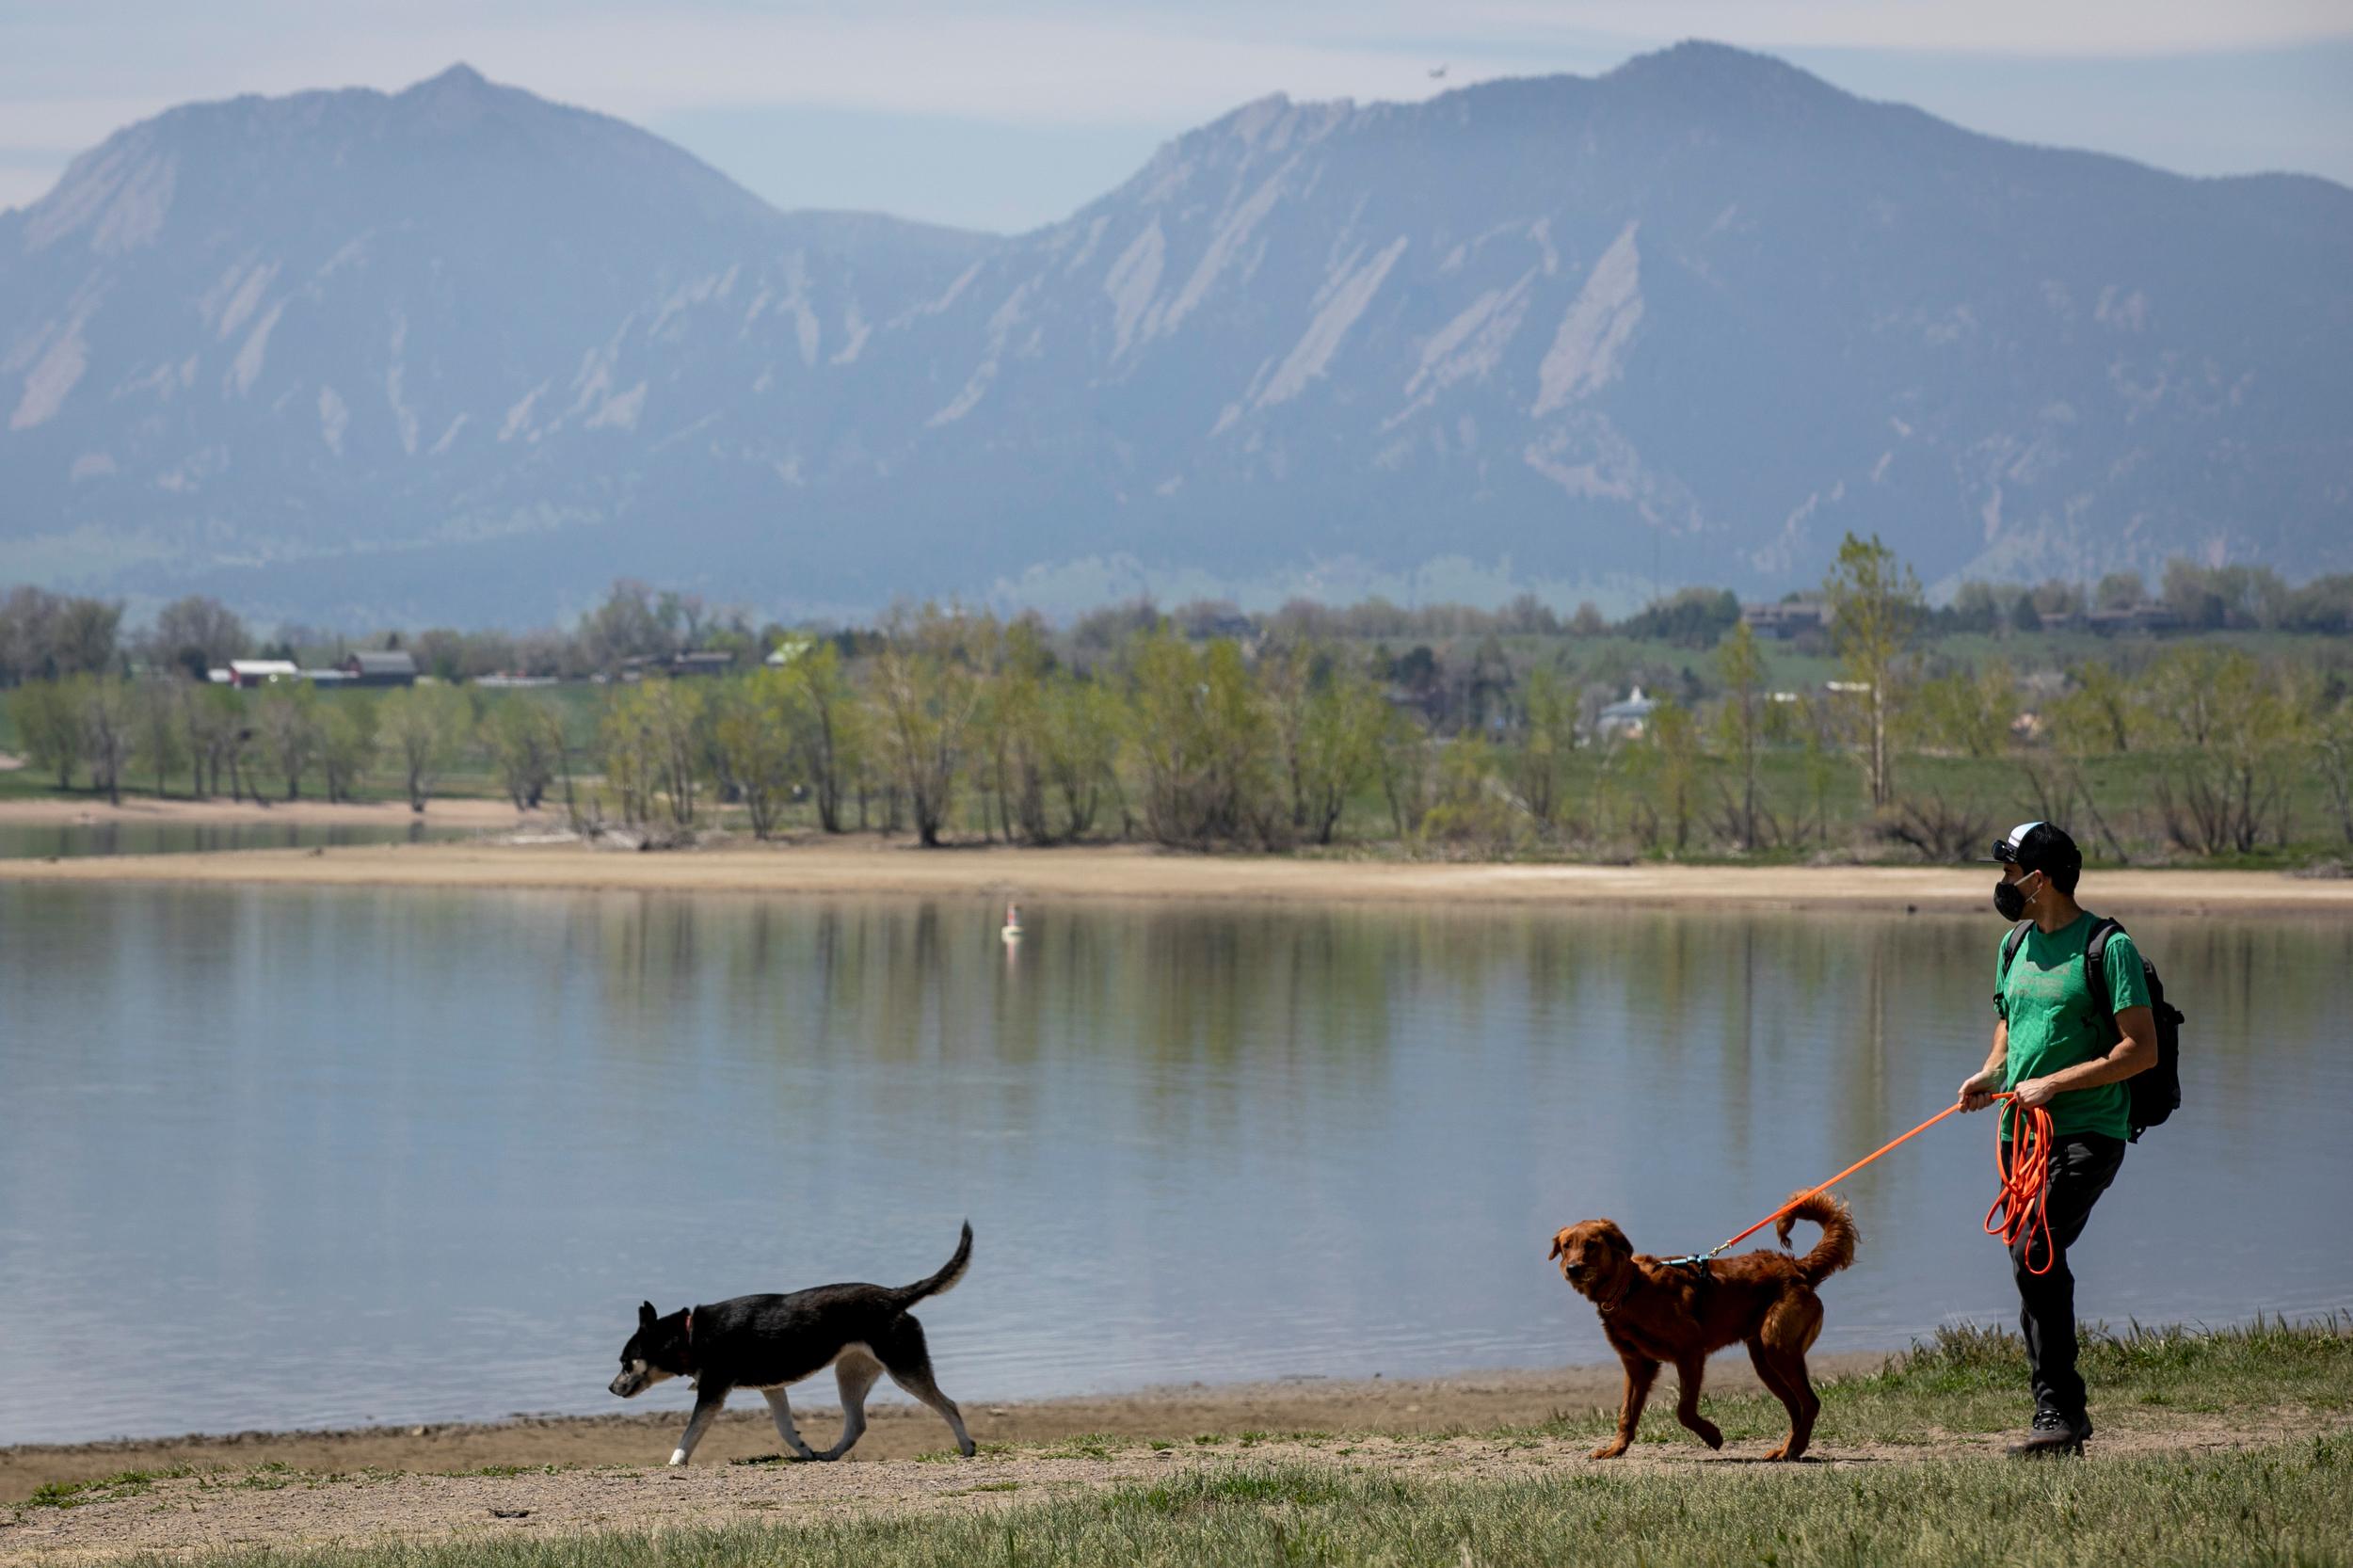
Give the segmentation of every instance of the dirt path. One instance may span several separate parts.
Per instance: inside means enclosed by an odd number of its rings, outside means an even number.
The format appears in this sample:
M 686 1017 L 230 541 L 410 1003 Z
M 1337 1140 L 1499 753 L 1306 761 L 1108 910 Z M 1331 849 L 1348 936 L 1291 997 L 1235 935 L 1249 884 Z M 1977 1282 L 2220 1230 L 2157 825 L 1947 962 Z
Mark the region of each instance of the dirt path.
M 1322 1465 L 1417 1477 L 1466 1479 L 1673 1469 L 1692 1474 L 1756 1463 L 1766 1445 L 1752 1441 L 1712 1454 L 1687 1438 L 1646 1444 L 1606 1466 L 1586 1457 L 1589 1441 L 1379 1435 L 1251 1440 L 1074 1443 L 1056 1448 L 983 1451 L 975 1460 L 902 1460 L 830 1464 L 700 1464 L 681 1471 L 638 1466 L 492 1475 L 332 1474 L 254 1468 L 131 1484 L 71 1509 L 25 1508 L 0 1513 L 0 1564 L 66 1564 L 136 1552 L 179 1557 L 239 1547 L 414 1543 L 508 1535 L 538 1540 L 608 1529 L 648 1530 L 751 1522 L 800 1522 L 879 1512 L 935 1514 L 981 1511 L 1197 1472 L 1281 1464 Z M 2255 1414 L 2232 1422 L 2217 1417 L 2170 1418 L 2166 1426 L 2104 1431 L 2093 1458 L 2217 1451 L 2342 1429 L 2349 1423 L 2296 1410 Z M 1928 1433 L 1918 1445 L 1826 1446 L 1802 1476 L 1869 1464 L 1912 1463 L 1998 1453 L 2004 1437 Z
M 1177 855 L 1128 845 L 1038 849 L 996 847 L 926 851 L 872 838 L 763 846 L 735 840 L 718 848 L 654 854 L 626 853 L 571 843 L 477 842 L 0 861 L 0 880 L 561 889 L 850 895 L 967 895 L 1042 901 L 1112 899 L 1554 906 L 1592 903 L 1660 907 L 1819 908 L 1831 890 L 1841 906 L 1959 912 L 1983 909 L 1993 878 L 1974 870 L 1907 867 L 1767 867 L 1446 863 Z M 2268 872 L 2122 870 L 2099 873 L 2100 906 L 2123 914 L 2340 914 L 2353 911 L 2353 879 L 2296 878 Z
M 1202 1433 L 1325 1431 L 1398 1433 L 1536 1424 L 1560 1412 L 1615 1406 L 1622 1374 L 1613 1365 L 1465 1374 L 1434 1380 L 1290 1380 L 1277 1383 L 1152 1388 L 1126 1394 L 964 1407 L 970 1430 L 983 1444 L 1051 1444 L 1080 1434 L 1188 1442 Z M 652 1409 L 634 1405 L 611 1416 L 321 1432 L 269 1432 L 0 1448 L 0 1507 L 24 1500 L 43 1484 L 85 1480 L 123 1472 L 280 1464 L 310 1472 L 455 1472 L 494 1467 L 636 1465 L 666 1459 L 685 1420 L 686 1400 L 681 1394 Z M 885 1397 L 870 1407 L 871 1426 L 855 1452 L 858 1462 L 911 1458 L 949 1448 L 947 1430 L 936 1416 L 908 1401 Z M 698 1449 L 697 1465 L 775 1452 L 776 1434 L 760 1400 L 742 1393 Z M 828 1446 L 840 1416 L 818 1394 L 831 1384 L 820 1379 L 794 1406 L 804 1434 Z M 1709 1390 L 1727 1394 L 1754 1390 L 1758 1384 L 1744 1360 L 1728 1355 L 1710 1367 Z M 1813 1357 L 1817 1377 L 1878 1370 L 1885 1356 L 1862 1353 Z

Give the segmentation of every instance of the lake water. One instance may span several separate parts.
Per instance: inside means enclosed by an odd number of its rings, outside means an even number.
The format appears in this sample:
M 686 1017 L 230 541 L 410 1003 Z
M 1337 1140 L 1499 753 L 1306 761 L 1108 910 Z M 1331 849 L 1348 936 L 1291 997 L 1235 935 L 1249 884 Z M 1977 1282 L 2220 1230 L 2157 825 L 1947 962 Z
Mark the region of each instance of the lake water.
M 431 826 L 423 823 L 395 825 L 250 822 L 220 824 L 110 821 L 86 824 L 0 824 L 0 859 L 168 854 L 243 850 L 355 846 L 458 839 L 473 836 L 473 829 Z
M 942 1262 L 968 1214 L 978 1240 L 968 1282 L 923 1311 L 945 1387 L 965 1401 L 1291 1375 L 1388 1376 L 1608 1359 L 1594 1319 L 1544 1258 L 1556 1225 L 1606 1213 L 1657 1253 L 1702 1249 L 1944 1105 L 1985 1049 L 1996 919 L 1030 905 L 1019 950 L 1004 949 L 994 904 L 0 885 L 0 1442 L 616 1409 L 603 1386 L 641 1297 L 663 1307 L 844 1278 L 911 1281 Z M 2132 1152 L 2076 1256 L 2087 1317 L 2217 1322 L 2351 1305 L 2353 923 L 2147 921 L 2134 922 L 2188 1015 L 2185 1111 Z M 1977 1228 L 1992 1192 L 1991 1117 L 1952 1120 L 1849 1181 L 1864 1237 L 1859 1267 L 1829 1282 L 1825 1349 L 1897 1348 L 1946 1322 L 2014 1316 L 2004 1256 Z M 638 1402 L 683 1410 L 692 1396 L 671 1384 Z

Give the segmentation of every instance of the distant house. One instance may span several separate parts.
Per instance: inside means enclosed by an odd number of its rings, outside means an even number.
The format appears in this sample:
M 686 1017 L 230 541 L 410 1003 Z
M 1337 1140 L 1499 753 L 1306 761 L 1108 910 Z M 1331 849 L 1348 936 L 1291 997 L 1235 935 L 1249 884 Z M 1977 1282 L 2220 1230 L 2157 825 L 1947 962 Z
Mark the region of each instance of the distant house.
M 1808 632 L 1818 632 L 1828 624 L 1827 607 L 1820 600 L 1802 599 L 1783 602 L 1742 604 L 1741 618 L 1758 636 L 1787 640 Z
M 300 679 L 301 672 L 293 662 L 279 660 L 232 660 L 228 665 L 229 684 L 241 688 L 255 688 L 282 681 L 294 681 Z
M 413 656 L 406 649 L 360 650 L 347 654 L 336 666 L 353 684 L 367 687 L 410 686 L 416 683 L 418 673 Z
M 779 639 L 776 648 L 765 656 L 764 663 L 769 667 L 781 668 L 790 665 L 808 653 L 815 647 L 815 639 L 807 636 L 788 635 Z
M 1247 641 L 1255 637 L 1257 631 L 1257 623 L 1248 616 L 1241 613 L 1217 612 L 1199 616 L 1191 621 L 1186 630 L 1190 637 L 1202 640 L 1225 639 Z
M 2141 632 L 2152 633 L 2178 629 L 2179 619 L 2169 608 L 2162 604 L 2146 602 L 2124 608 L 2092 610 L 2083 616 L 2085 629 L 2103 635 Z
M 1628 698 L 1603 707 L 1596 716 L 1593 727 L 1596 737 L 1603 740 L 1621 738 L 1635 739 L 1642 735 L 1657 706 L 1656 700 L 1646 696 L 1638 684 L 1633 687 Z
M 650 676 L 683 677 L 727 674 L 733 667 L 735 655 L 731 650 L 684 651 L 668 657 L 646 655 L 629 657 L 622 662 L 622 680 L 638 680 Z

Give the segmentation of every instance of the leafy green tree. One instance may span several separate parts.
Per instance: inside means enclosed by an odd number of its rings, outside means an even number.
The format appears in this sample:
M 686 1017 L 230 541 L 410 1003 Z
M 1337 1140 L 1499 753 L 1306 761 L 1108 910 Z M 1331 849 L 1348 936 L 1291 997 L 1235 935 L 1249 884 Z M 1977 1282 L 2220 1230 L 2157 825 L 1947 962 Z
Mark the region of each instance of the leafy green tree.
M 1540 665 L 1530 671 L 1525 685 L 1524 724 L 1513 769 L 1521 797 L 1539 828 L 1549 832 L 1557 827 L 1565 809 L 1565 783 L 1577 744 L 1577 706 L 1575 696 L 1553 667 Z
M 976 718 L 982 775 L 978 781 L 997 804 L 1000 828 L 1008 842 L 1018 833 L 1032 843 L 1047 843 L 1055 837 L 1048 813 L 1048 747 L 1045 694 L 1053 661 L 1038 624 L 1025 618 L 1012 623 L 993 647 L 994 657 Z
M 374 702 L 349 699 L 361 696 L 354 693 L 328 704 L 320 716 L 319 762 L 329 803 L 344 803 L 354 799 L 359 780 L 372 764 L 377 748 L 376 732 L 379 707 Z
M 1083 837 L 1092 831 L 1107 793 L 1117 794 L 1121 720 L 1120 706 L 1114 694 L 1096 680 L 1085 680 L 1065 668 L 1057 670 L 1046 685 L 1043 702 L 1043 728 L 1048 776 L 1063 804 L 1064 829 L 1071 838 Z
M 2195 646 L 2174 649 L 2151 669 L 2147 700 L 2167 745 L 2167 761 L 2156 781 L 2157 801 L 2169 838 L 2195 855 L 2247 854 L 2257 846 L 2268 825 L 2282 843 L 2289 786 L 2308 754 L 2308 697 L 2286 671 L 2268 671 L 2244 652 Z
M 1147 833 L 1163 843 L 1193 845 L 1278 841 L 1286 811 L 1276 804 L 1276 746 L 1267 709 L 1235 642 L 1217 639 L 1199 651 L 1165 627 L 1138 638 L 1133 653 L 1134 687 L 1130 734 L 1142 775 L 1141 801 Z
M 1287 789 L 1290 835 L 1329 844 L 1349 799 L 1370 776 L 1386 707 L 1373 684 L 1332 648 L 1304 641 L 1292 644 L 1261 664 L 1259 678 Z
M 1688 848 L 1691 823 L 1697 804 L 1701 753 L 1699 726 L 1690 710 L 1672 700 L 1661 700 L 1655 706 L 1628 760 L 1643 792 L 1642 805 L 1647 820 L 1656 825 L 1648 836 L 1653 840 L 1672 832 L 1673 850 L 1680 855 Z
M 927 604 L 919 611 L 895 613 L 885 629 L 884 648 L 875 662 L 873 696 L 885 754 L 904 792 L 920 842 L 929 848 L 939 844 L 953 801 L 954 786 L 963 773 L 984 689 L 979 671 L 999 634 L 993 619 Z
M 762 668 L 743 681 L 730 681 L 717 693 L 711 705 L 711 717 L 720 775 L 746 808 L 756 839 L 771 838 L 792 788 L 797 752 L 788 712 L 793 701 L 792 679 L 784 670 Z
M 2333 709 L 2321 717 L 2314 728 L 2314 749 L 2322 776 L 2329 791 L 2345 842 L 2353 847 L 2353 698 L 2340 699 Z
M 189 732 L 189 710 L 194 691 L 185 682 L 170 677 L 150 677 L 137 684 L 135 702 L 136 753 L 153 776 L 156 795 L 165 794 L 168 776 L 189 762 L 192 753 Z
M 1922 746 L 1978 759 L 2000 756 L 2009 748 L 2016 701 L 2016 681 L 2008 665 L 1998 661 L 1977 672 L 1958 672 L 1921 682 L 1913 693 L 1905 716 L 1907 732 Z
M 64 681 L 39 679 L 20 686 L 9 697 L 11 718 L 30 766 L 55 774 L 59 790 L 70 789 L 83 759 L 82 716 L 73 692 Z
M 1381 692 L 1362 671 L 1335 663 L 1308 696 L 1296 777 L 1305 807 L 1296 823 L 1316 844 L 1330 845 L 1349 801 L 1372 775 L 1389 712 Z
M 186 716 L 191 754 L 192 793 L 199 799 L 217 793 L 219 774 L 225 763 L 232 768 L 232 791 L 236 789 L 235 760 L 248 733 L 244 694 L 228 685 L 208 685 L 192 692 Z
M 377 711 L 377 733 L 403 771 L 405 792 L 413 811 L 423 813 L 432 789 L 454 755 L 470 721 L 469 705 L 460 692 L 442 684 L 420 685 L 387 692 Z
M 94 787 L 105 791 L 112 804 L 120 804 L 121 776 L 131 754 L 136 733 L 136 711 L 130 686 L 120 676 L 84 674 L 71 680 L 72 697 L 77 712 L 85 757 L 92 770 Z
M 522 693 L 510 693 L 490 703 L 481 723 L 481 737 L 505 794 L 520 812 L 537 808 L 555 777 L 559 763 L 560 714 L 551 706 Z
M 844 798 L 859 773 L 868 737 L 863 710 L 836 645 L 830 641 L 814 644 L 783 667 L 782 709 L 800 757 L 800 767 L 809 782 L 821 826 L 827 834 L 845 831 Z
M 1523 820 L 1502 785 L 1494 746 L 1477 730 L 1465 730 L 1439 748 L 1431 802 L 1418 825 L 1417 836 L 1426 841 L 1450 844 L 1486 854 L 1501 854 L 1516 842 Z
M 1873 808 L 1886 808 L 1894 792 L 1891 735 L 1899 706 L 1897 684 L 1901 673 L 1899 662 L 1923 611 L 1922 592 L 1916 575 L 1874 536 L 1866 542 L 1850 533 L 1846 535 L 1823 588 L 1831 617 L 1831 633 L 1857 705 L 1866 785 Z
M 1719 714 L 1718 728 L 1721 741 L 1739 771 L 1741 792 L 1737 819 L 1741 848 L 1753 850 L 1757 841 L 1759 763 L 1765 745 L 1770 705 L 1763 654 L 1752 628 L 1744 622 L 1735 627 L 1717 648 L 1717 669 L 1726 694 Z
M 2065 735 L 2067 744 L 2086 755 L 2130 752 L 2134 732 L 2142 712 L 2142 696 L 2113 664 L 2092 660 L 2072 669 L 2070 689 L 2048 707 L 2046 728 Z
M 1433 742 L 1417 717 L 1408 710 L 1385 704 L 1375 750 L 1375 770 L 1397 838 L 1403 839 L 1418 834 L 1432 805 L 1436 771 Z
M 286 800 L 298 799 L 300 780 L 308 770 L 317 749 L 320 735 L 316 691 L 307 683 L 280 682 L 266 689 L 256 706 L 255 724 L 267 755 L 286 782 Z

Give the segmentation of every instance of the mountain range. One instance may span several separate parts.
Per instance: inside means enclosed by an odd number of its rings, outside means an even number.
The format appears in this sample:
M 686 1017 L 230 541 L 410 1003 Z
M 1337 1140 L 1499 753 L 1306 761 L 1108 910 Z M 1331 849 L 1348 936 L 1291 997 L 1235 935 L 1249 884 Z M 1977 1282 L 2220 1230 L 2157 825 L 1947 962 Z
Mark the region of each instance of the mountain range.
M 2107 156 L 2011 144 L 1845 92 L 1767 56 L 1686 43 L 1604 74 L 1494 81 L 1412 104 L 1257 101 L 1176 139 L 1123 185 L 1048 229 L 998 237 L 857 214 L 778 212 L 664 140 L 456 68 L 395 95 L 359 89 L 186 105 L 121 131 L 74 162 L 50 195 L 0 219 L 0 579 L 150 600 L 206 591 L 256 614 L 334 624 L 538 622 L 576 612 L 626 574 L 785 615 L 862 614 L 911 595 L 1069 609 L 1124 597 L 1545 599 L 1622 605 L 1689 581 L 1766 595 L 1817 582 L 1844 532 L 1879 533 L 1932 584 L 2152 568 L 2172 554 L 2268 564 L 2292 576 L 2353 568 L 2353 191 L 2307 176 L 2186 179 Z

